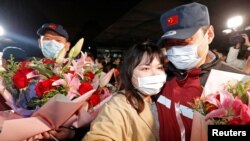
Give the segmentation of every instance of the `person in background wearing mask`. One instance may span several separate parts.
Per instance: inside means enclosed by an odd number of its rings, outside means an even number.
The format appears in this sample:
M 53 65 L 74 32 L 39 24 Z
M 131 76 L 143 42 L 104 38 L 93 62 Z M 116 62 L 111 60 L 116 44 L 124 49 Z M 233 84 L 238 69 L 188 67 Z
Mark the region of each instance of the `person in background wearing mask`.
M 154 141 L 158 140 L 158 130 L 157 126 L 158 121 L 157 116 L 155 117 L 151 108 L 155 107 L 154 103 L 151 97 L 159 93 L 166 80 L 166 75 L 164 69 L 164 56 L 161 51 L 159 47 L 154 44 L 150 42 L 145 42 L 132 46 L 127 53 L 121 66 L 121 84 L 124 88 L 124 90 L 120 91 L 105 105 L 96 118 L 91 124 L 90 130 L 85 136 L 83 140 L 85 141 L 100 140 L 104 140 L 111 141 L 109 140 L 122 141 Z
M 167 50 L 167 55 L 169 62 L 167 72 L 168 79 L 162 91 L 162 93 L 157 100 L 157 105 L 160 130 L 160 141 L 179 141 L 184 140 L 189 141 L 191 134 L 193 111 L 190 106 L 189 102 L 193 102 L 194 98 L 200 97 L 204 86 L 210 71 L 212 68 L 221 70 L 242 73 L 241 71 L 230 67 L 230 66 L 223 62 L 213 53 L 209 49 L 209 44 L 213 41 L 214 35 L 214 28 L 210 23 L 208 10 L 206 6 L 195 2 L 182 5 L 169 10 L 162 14 L 160 20 L 164 33 L 159 41 Z M 180 113 L 175 111 L 182 111 Z
M 51 59 L 55 59 L 61 50 L 63 49 L 66 51 L 68 51 L 70 47 L 69 36 L 67 32 L 63 27 L 64 26 L 52 23 L 47 23 L 43 25 L 38 29 L 37 33 L 40 37 L 38 41 L 42 52 L 45 58 Z M 84 127 L 77 129 L 72 128 L 60 127 L 60 128 L 52 130 L 42 133 L 42 139 L 53 140 L 55 138 L 59 140 L 79 140 L 89 129 L 89 127 Z M 41 139 L 41 135 L 36 135 L 26 140 L 31 141 Z
M 37 33 L 40 37 L 38 41 L 39 43 L 39 45 L 44 56 L 45 57 L 51 59 L 55 59 L 61 50 L 63 49 L 67 51 L 68 51 L 70 47 L 69 36 L 66 30 L 60 25 L 52 23 L 47 23 L 43 25 L 38 29 Z

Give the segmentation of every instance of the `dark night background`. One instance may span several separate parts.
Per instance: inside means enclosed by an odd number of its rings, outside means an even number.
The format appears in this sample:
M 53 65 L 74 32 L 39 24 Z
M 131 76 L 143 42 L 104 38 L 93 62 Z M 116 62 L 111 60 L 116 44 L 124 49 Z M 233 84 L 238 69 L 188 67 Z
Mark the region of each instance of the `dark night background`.
M 250 13 L 250 0 L 165 0 L 0 0 L 0 24 L 4 27 L 6 34 L 2 37 L 0 37 L 0 48 L 10 44 L 9 38 L 16 43 L 14 44 L 23 48 L 27 51 L 29 56 L 37 56 L 41 55 L 39 48 L 37 46 L 37 39 L 36 30 L 43 24 L 49 22 L 57 23 L 63 25 L 67 30 L 70 36 L 70 42 L 74 45 L 77 40 L 82 37 L 85 37 L 84 50 L 85 50 L 90 46 L 92 47 L 91 51 L 95 53 L 97 49 L 121 49 L 125 50 L 135 42 L 147 39 L 158 40 L 162 34 L 159 20 L 162 13 L 167 10 L 181 4 L 193 2 L 199 2 L 208 6 L 211 22 L 215 29 L 215 39 L 209 48 L 216 48 L 223 53 L 227 53 L 229 46 L 228 35 L 222 34 L 222 30 L 226 28 L 226 22 L 228 18 L 237 15 L 242 15 L 244 19 L 244 26 L 250 25 L 250 19 L 248 13 Z

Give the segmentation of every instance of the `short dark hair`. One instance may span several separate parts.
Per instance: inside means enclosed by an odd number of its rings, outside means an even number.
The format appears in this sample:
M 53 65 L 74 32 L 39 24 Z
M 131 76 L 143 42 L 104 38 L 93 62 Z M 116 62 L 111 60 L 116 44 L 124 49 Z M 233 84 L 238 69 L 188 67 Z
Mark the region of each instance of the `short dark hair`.
M 126 54 L 124 58 L 124 60 L 121 65 L 120 71 L 121 85 L 125 90 L 125 95 L 127 99 L 134 108 L 136 109 L 137 113 L 139 113 L 143 111 L 144 107 L 144 102 L 142 98 L 138 93 L 140 93 L 136 89 L 132 84 L 132 77 L 134 69 L 138 66 L 141 61 L 143 57 L 144 53 L 146 53 L 150 63 L 153 61 L 154 57 L 158 57 L 160 61 L 161 64 L 165 65 L 164 63 L 165 57 L 162 52 L 159 46 L 149 41 L 145 42 L 144 42 L 136 44 L 131 47 Z

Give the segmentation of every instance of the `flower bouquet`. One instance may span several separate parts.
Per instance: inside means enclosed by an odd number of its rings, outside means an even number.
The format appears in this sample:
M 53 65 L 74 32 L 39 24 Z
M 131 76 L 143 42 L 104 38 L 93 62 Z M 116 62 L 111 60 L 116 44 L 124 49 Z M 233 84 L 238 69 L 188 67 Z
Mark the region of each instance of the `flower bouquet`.
M 10 59 L 6 71 L 0 73 L 1 78 L 0 89 L 2 96 L 5 98 L 6 102 L 12 109 L 11 111 L 0 111 L 0 126 L 1 127 L 0 140 L 23 140 L 40 133 L 63 126 L 73 126 L 77 128 L 89 123 L 93 120 L 104 103 L 108 101 L 111 97 L 109 89 L 107 85 L 110 79 L 113 74 L 113 70 L 104 75 L 100 69 L 88 64 L 85 60 L 88 54 L 80 52 L 84 41 L 82 37 L 70 51 L 67 58 L 65 58 L 66 53 L 63 49 L 55 60 L 45 59 L 37 60 L 35 58 L 28 62 L 17 63 Z M 81 53 L 80 59 L 75 59 L 80 53 Z M 16 135 L 12 135 L 13 131 Z
M 190 103 L 194 110 L 191 140 L 196 141 L 198 140 L 201 141 L 207 140 L 207 125 L 243 125 L 250 124 L 250 103 L 249 99 L 250 95 L 250 77 L 242 74 L 233 73 L 222 71 L 216 70 L 212 70 L 205 85 L 203 93 L 201 97 L 194 100 L 194 103 Z

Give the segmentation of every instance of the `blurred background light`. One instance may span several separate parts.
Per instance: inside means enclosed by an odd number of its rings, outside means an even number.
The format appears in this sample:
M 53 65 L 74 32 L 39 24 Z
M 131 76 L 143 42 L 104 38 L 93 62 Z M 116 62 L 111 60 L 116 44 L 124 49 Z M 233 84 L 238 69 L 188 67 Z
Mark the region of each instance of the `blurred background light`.
M 0 26 L 0 36 L 4 35 L 4 30 L 2 26 Z
M 243 22 L 243 20 L 242 16 L 236 16 L 234 17 L 233 17 L 229 19 L 228 19 L 227 23 L 227 27 L 229 28 L 233 28 L 233 29 L 241 26 Z
M 232 32 L 232 29 L 226 29 L 222 31 L 223 33 L 228 34 Z

